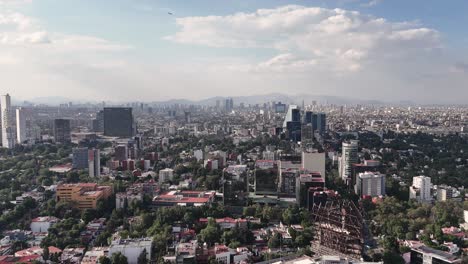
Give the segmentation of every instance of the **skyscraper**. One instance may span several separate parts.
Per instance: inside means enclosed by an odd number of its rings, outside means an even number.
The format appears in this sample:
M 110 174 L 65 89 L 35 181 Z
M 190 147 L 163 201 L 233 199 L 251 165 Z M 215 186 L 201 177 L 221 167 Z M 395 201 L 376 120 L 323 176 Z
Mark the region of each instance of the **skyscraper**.
M 20 144 L 25 143 L 23 142 L 27 141 L 26 115 L 26 111 L 25 109 L 20 107 L 16 109 L 16 117 L 17 137 L 17 142 Z
M 96 119 L 93 120 L 93 131 L 96 132 L 104 132 L 104 113 L 101 109 L 96 115 Z
M 88 157 L 89 175 L 91 177 L 100 177 L 100 153 L 99 149 L 92 149 L 88 150 Z
M 104 136 L 121 137 L 133 137 L 135 128 L 134 125 L 134 120 L 132 112 L 132 108 L 122 107 L 112 107 L 108 108 L 104 108 Z
M 2 137 L 2 146 L 5 148 L 13 148 L 15 144 L 15 141 L 12 121 L 11 118 L 11 99 L 9 95 L 10 94 L 6 94 L 1 96 L 1 109 Z
M 71 142 L 71 135 L 70 120 L 66 119 L 55 119 L 54 122 L 54 134 L 55 142 L 60 143 L 64 143 Z
M 349 142 L 343 142 L 342 145 L 342 156 L 340 160 L 340 174 L 344 182 L 350 182 L 352 174 L 352 165 L 356 163 L 358 163 L 358 141 L 356 140 L 352 140 L 348 143 Z

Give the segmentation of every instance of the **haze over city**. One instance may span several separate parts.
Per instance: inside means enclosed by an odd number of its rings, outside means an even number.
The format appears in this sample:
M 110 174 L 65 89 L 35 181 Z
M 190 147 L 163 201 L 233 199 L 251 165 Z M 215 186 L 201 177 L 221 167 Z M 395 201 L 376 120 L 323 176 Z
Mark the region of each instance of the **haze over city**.
M 17 99 L 26 100 L 51 96 L 82 100 L 103 100 L 124 101 L 129 100 L 158 101 L 172 99 L 202 99 L 218 96 L 239 96 L 275 93 L 294 93 L 314 95 L 339 96 L 389 102 L 406 100 L 418 103 L 452 103 L 463 104 L 468 92 L 466 85 L 468 80 L 467 35 L 466 1 L 390 1 L 380 0 L 278 1 L 226 1 L 120 0 L 114 1 L 0 0 L 0 52 L 1 92 L 14 91 Z

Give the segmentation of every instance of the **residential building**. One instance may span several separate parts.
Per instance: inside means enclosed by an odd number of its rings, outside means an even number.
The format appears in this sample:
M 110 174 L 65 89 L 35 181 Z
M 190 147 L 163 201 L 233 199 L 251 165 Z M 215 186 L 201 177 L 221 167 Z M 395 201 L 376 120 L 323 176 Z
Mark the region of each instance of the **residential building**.
M 377 197 L 385 195 L 385 175 L 383 174 L 371 172 L 367 172 L 363 173 L 359 173 L 357 177 L 357 181 L 355 187 L 355 192 L 362 197 Z
M 93 247 L 92 249 L 87 251 L 84 256 L 81 262 L 81 264 L 97 264 L 100 257 L 107 256 L 105 257 L 110 257 L 109 252 L 109 248 L 107 247 Z
M 151 256 L 152 238 L 125 239 L 117 238 L 112 241 L 109 250 L 109 255 L 112 256 L 112 254 L 119 252 L 126 257 L 129 264 L 138 264 L 138 258 L 143 251 L 145 250 L 147 254 L 147 259 L 150 260 Z
M 34 218 L 31 222 L 30 227 L 31 231 L 35 233 L 48 232 L 48 229 L 52 226 L 60 221 L 58 218 L 51 216 L 47 216 L 45 217 L 40 217 Z
M 341 178 L 343 179 L 343 181 L 349 184 L 351 179 L 352 173 L 352 165 L 358 163 L 358 141 L 356 140 L 352 140 L 349 142 L 343 142 L 342 145 L 342 154 L 339 165 Z
M 16 121 L 17 137 L 17 141 L 20 145 L 28 140 L 27 136 L 26 117 L 26 111 L 25 109 L 20 107 L 16 109 Z
M 163 193 L 154 197 L 152 203 L 154 207 L 160 207 L 183 206 L 197 206 L 210 205 L 214 202 L 216 191 L 181 191 L 171 191 Z
M 410 255 L 410 263 L 413 264 L 453 264 L 462 263 L 461 258 L 455 255 L 442 251 L 438 250 L 422 245 L 422 246 L 411 248 Z
M 426 176 L 415 176 L 417 177 L 413 177 L 413 183 L 409 190 L 410 193 L 409 198 L 411 199 L 415 199 L 420 202 L 431 202 L 432 200 L 431 190 L 432 186 L 431 182 L 431 178 Z
M 0 104 L 1 109 L 2 141 L 2 147 L 7 148 L 13 148 L 15 144 L 15 140 L 13 128 L 13 123 L 11 109 L 11 98 L 9 94 L 6 94 L 1 96 L 1 106 Z
M 169 181 L 173 180 L 174 174 L 174 170 L 169 168 L 167 168 L 159 171 L 159 183 L 161 184 L 167 181 Z

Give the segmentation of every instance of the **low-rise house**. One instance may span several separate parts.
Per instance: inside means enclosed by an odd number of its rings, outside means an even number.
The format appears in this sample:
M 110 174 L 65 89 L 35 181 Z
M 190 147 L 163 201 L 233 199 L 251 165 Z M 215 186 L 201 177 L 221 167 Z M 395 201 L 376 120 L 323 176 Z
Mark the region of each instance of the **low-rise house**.
M 92 249 L 87 251 L 84 256 L 81 262 L 81 264 L 97 264 L 100 257 L 106 256 L 107 258 L 109 255 L 109 248 L 107 247 L 93 247 Z
M 109 249 L 109 254 L 111 255 L 115 253 L 119 252 L 127 258 L 129 264 L 136 264 L 139 256 L 145 250 L 147 254 L 147 259 L 151 259 L 151 255 L 152 239 L 150 238 L 126 239 L 122 239 L 118 237 L 111 242 Z
M 64 249 L 60 258 L 60 263 L 75 264 L 80 264 L 81 261 L 84 255 L 85 249 L 86 248 L 68 248 Z
M 47 232 L 49 228 L 60 221 L 58 218 L 51 216 L 46 216 L 42 217 L 38 217 L 33 219 L 30 226 L 32 232 L 40 233 L 41 232 Z

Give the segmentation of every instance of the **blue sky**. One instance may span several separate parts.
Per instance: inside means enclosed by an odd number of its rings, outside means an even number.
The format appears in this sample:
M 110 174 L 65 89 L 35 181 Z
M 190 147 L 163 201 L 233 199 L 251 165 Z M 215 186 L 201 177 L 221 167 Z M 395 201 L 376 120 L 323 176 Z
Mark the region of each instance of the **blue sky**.
M 468 32 L 467 1 L 407 0 L 326 0 L 317 1 L 243 0 L 234 1 L 202 0 L 198 1 L 162 0 L 0 0 L 0 70 L 4 71 L 2 93 L 9 92 L 18 98 L 27 99 L 44 96 L 61 96 L 79 99 L 114 100 L 162 100 L 172 98 L 199 99 L 217 95 L 228 96 L 276 92 L 342 96 L 393 101 L 410 100 L 425 103 L 462 103 L 459 95 L 468 96 L 466 85 L 468 81 Z

